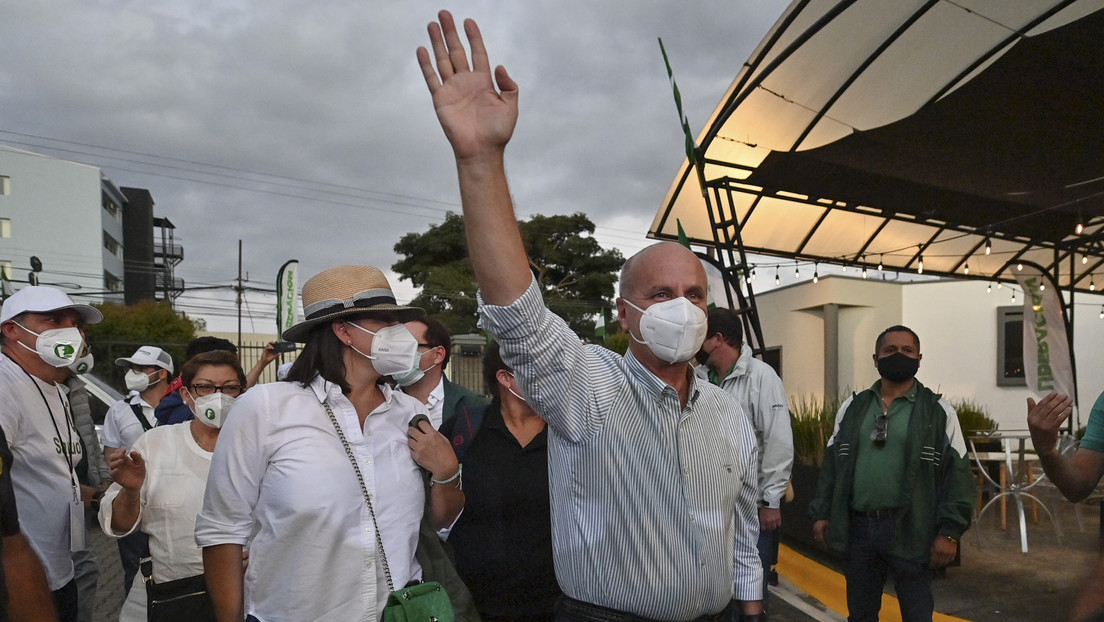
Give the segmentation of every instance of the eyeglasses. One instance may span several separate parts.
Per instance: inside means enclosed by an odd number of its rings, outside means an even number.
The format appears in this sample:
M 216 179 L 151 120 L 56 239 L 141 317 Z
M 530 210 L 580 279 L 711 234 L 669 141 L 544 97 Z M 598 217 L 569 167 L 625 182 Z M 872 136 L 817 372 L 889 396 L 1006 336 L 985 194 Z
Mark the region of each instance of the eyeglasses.
M 239 384 L 225 384 L 221 386 L 217 386 L 209 384 L 192 384 L 189 388 L 197 397 L 201 397 L 210 395 L 216 392 L 220 392 L 231 397 L 236 397 L 240 395 L 243 390 L 243 386 Z
M 874 430 L 870 437 L 876 446 L 881 446 L 885 444 L 888 430 L 888 418 L 886 414 L 881 414 L 876 417 L 874 424 Z

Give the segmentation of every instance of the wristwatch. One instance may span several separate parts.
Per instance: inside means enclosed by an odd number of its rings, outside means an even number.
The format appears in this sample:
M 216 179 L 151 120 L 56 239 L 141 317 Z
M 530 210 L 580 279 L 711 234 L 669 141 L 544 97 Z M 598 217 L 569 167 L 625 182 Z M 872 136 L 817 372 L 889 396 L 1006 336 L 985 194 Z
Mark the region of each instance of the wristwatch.
M 97 490 L 93 495 L 90 502 L 90 507 L 93 512 L 98 513 L 100 508 L 101 501 L 105 494 L 106 490 Z

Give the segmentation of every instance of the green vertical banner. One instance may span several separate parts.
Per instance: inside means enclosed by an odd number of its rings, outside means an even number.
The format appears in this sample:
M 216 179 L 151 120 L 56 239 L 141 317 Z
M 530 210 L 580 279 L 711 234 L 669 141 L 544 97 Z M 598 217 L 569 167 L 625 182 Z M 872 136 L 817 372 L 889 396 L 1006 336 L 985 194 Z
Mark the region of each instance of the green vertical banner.
M 283 333 L 297 322 L 296 302 L 299 288 L 298 261 L 293 259 L 288 261 L 279 269 L 276 286 L 277 296 L 277 333 L 279 340 L 283 342 Z
M 1057 284 L 1045 273 L 1036 266 L 1025 262 L 1022 269 L 1014 274 L 1024 292 L 1023 339 L 1024 372 L 1028 388 L 1040 398 L 1055 390 L 1077 400 L 1072 360 L 1067 334 L 1067 319 Z
M 684 113 L 680 91 L 673 76 L 673 71 L 666 51 L 661 38 L 658 39 L 667 72 L 671 85 L 680 122 L 684 133 L 686 154 L 688 159 L 692 164 L 696 162 L 697 145 L 690 128 L 688 119 Z

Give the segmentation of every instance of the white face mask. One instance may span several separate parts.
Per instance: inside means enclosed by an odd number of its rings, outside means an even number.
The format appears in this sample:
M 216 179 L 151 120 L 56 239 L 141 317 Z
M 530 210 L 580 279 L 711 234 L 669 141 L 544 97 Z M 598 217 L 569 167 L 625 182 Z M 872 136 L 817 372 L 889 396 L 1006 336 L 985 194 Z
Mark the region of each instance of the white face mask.
M 37 353 L 43 361 L 54 367 L 67 367 L 74 363 L 84 349 L 84 340 L 79 329 L 72 327 L 45 330 L 41 333 L 35 333 L 17 322 L 14 323 L 27 332 L 37 337 L 35 347 L 33 349 L 20 342 L 21 346 L 30 351 Z
M 91 351 L 86 349 L 85 354 L 75 359 L 72 363 L 68 365 L 69 369 L 74 373 L 80 375 L 86 374 L 92 370 L 95 362 Z
M 160 382 L 160 378 L 151 382 L 150 376 L 160 374 L 160 370 L 148 375 L 136 370 L 130 370 L 125 375 L 124 381 L 128 390 L 132 391 L 143 392 L 148 388 Z
M 433 350 L 424 353 L 416 359 L 415 365 L 406 371 L 393 374 L 391 374 L 392 379 L 399 385 L 403 387 L 411 386 L 419 381 L 425 376 L 425 372 L 437 365 L 435 364 L 424 370 L 420 367 L 422 358 Z
M 707 318 L 706 313 L 683 296 L 654 304 L 646 309 L 642 309 L 623 297 L 624 302 L 643 314 L 639 323 L 640 339 L 630 332 L 630 336 L 639 343 L 646 345 L 653 354 L 659 359 L 672 364 L 688 361 L 694 357 L 704 341 L 707 330 Z
M 219 391 L 206 396 L 195 398 L 193 409 L 196 419 L 202 423 L 213 428 L 220 429 L 223 425 L 227 415 L 236 399 Z
M 353 322 L 345 323 L 374 336 L 371 346 L 371 354 L 366 354 L 350 344 L 353 350 L 366 358 L 370 359 L 375 370 L 382 376 L 388 376 L 410 370 L 417 363 L 417 340 L 404 325 L 398 324 L 387 326 L 377 331 L 372 331 L 362 327 Z

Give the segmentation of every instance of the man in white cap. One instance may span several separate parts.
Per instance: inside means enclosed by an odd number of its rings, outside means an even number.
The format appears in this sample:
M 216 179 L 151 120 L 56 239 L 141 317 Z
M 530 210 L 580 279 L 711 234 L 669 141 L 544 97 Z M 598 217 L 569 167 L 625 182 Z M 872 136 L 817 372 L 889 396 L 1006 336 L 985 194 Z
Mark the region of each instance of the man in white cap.
M 89 305 L 75 303 L 58 289 L 42 286 L 27 286 L 6 300 L 0 312 L 0 389 L 0 424 L 14 458 L 11 475 L 16 498 L 22 514 L 35 519 L 22 522 L 26 537 L 43 564 L 60 620 L 75 620 L 77 613 L 77 593 L 70 551 L 84 548 L 84 507 L 95 491 L 92 487 L 80 486 L 74 469 L 82 457 L 82 448 L 63 386 L 70 372 L 68 368 L 82 352 L 85 339 L 83 327 L 103 320 L 100 312 Z
M 116 358 L 116 366 L 129 368 L 124 380 L 130 394 L 125 398 L 113 404 L 105 416 L 103 431 L 103 452 L 105 460 L 109 460 L 114 456 L 128 451 L 143 433 L 158 424 L 154 411 L 167 392 L 167 387 L 173 376 L 174 368 L 171 356 L 160 348 L 144 344 L 132 356 Z M 140 559 L 148 547 L 148 536 L 139 530 L 116 540 L 124 573 L 124 593 L 129 593 L 134 578 L 138 573 Z M 105 494 L 99 491 L 94 498 L 94 510 L 98 511 L 99 499 Z
M 157 424 L 153 412 L 166 392 L 167 383 L 172 379 L 174 368 L 171 356 L 160 348 L 144 344 L 132 356 L 116 358 L 115 365 L 129 369 L 125 376 L 125 384 L 130 393 L 128 397 L 115 403 L 105 416 L 103 432 L 103 443 L 105 458 L 120 451 L 128 450 L 143 432 Z

